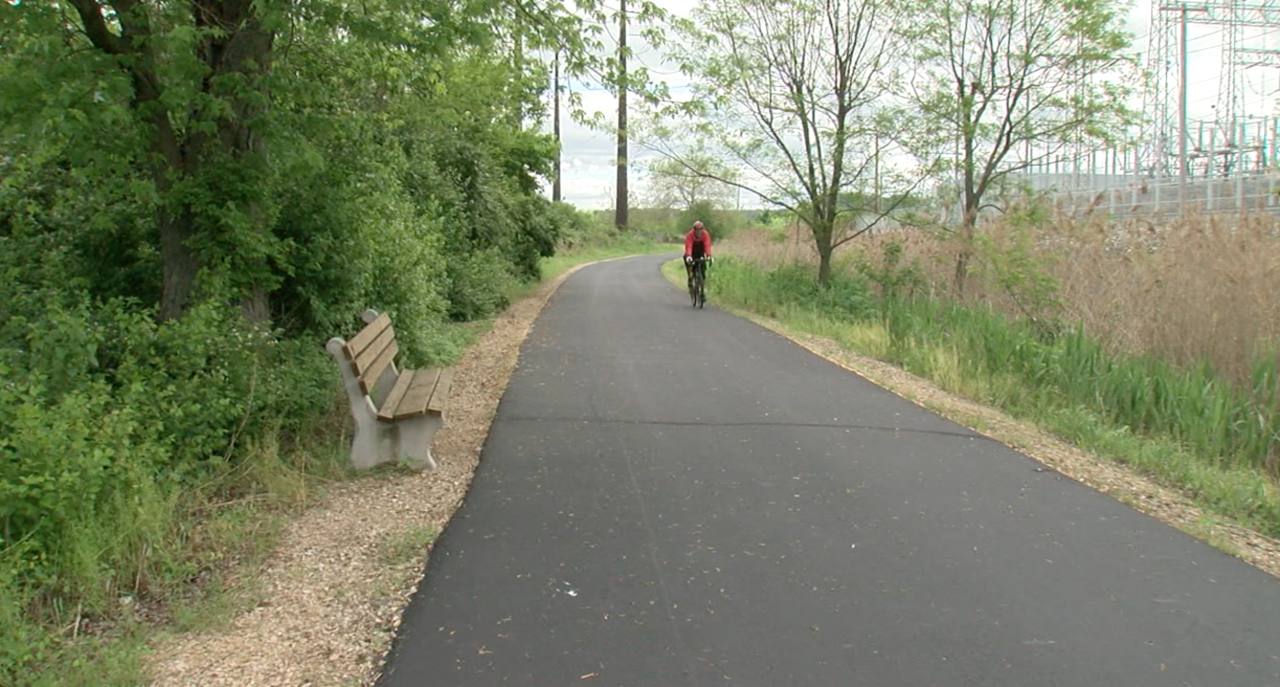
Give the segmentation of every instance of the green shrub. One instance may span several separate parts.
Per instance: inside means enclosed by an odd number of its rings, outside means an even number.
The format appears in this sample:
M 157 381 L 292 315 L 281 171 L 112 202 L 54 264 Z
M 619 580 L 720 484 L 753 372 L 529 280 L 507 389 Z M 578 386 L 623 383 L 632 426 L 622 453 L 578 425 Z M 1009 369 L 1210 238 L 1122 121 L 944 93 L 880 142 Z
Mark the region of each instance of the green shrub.
M 800 264 L 786 265 L 767 271 L 731 256 L 717 258 L 708 282 L 713 294 L 720 293 L 729 295 L 730 299 L 769 314 L 798 307 L 808 307 L 819 313 L 850 318 L 865 318 L 875 311 L 875 303 L 865 280 L 857 276 L 836 273 L 825 287 L 817 284 L 812 267 Z
M 278 230 L 292 247 L 288 254 L 288 275 L 273 297 L 288 333 L 323 342 L 333 336 L 349 336 L 362 325 L 358 315 L 370 308 L 390 313 L 395 319 L 399 344 L 408 356 L 418 359 L 425 355 L 435 329 L 439 328 L 448 308 L 449 278 L 446 271 L 444 223 L 436 214 L 423 213 L 418 204 L 428 202 L 398 182 L 409 164 L 402 149 L 377 140 L 372 131 L 358 127 L 325 131 L 310 141 L 300 141 L 285 164 L 290 182 L 285 188 Z M 328 158 L 343 159 L 347 164 L 325 164 Z
M 455 259 L 449 263 L 450 286 L 449 297 L 451 318 L 458 320 L 473 320 L 487 317 L 506 306 L 514 281 L 504 257 L 496 250 L 488 250 Z
M 18 570 L 6 565 L 6 556 L 0 556 L 0 684 L 9 685 L 29 684 L 31 678 L 30 667 L 47 663 L 53 648 L 52 637 L 40 626 L 31 622 L 24 612 L 30 601 L 29 597 L 21 592 Z
M 730 238 L 739 227 L 733 225 L 732 215 L 719 209 L 711 201 L 698 201 L 678 215 L 676 230 L 678 236 L 682 239 L 687 232 L 691 229 L 695 221 L 701 221 L 706 229 L 710 231 L 714 242 Z
M 926 285 L 923 272 L 918 262 L 914 261 L 909 264 L 903 265 L 903 256 L 904 248 L 901 242 L 889 241 L 884 244 L 881 263 L 876 264 L 862 252 L 855 253 L 852 259 L 855 269 L 877 286 L 880 296 L 887 300 L 895 300 L 899 298 L 910 298 L 916 291 Z

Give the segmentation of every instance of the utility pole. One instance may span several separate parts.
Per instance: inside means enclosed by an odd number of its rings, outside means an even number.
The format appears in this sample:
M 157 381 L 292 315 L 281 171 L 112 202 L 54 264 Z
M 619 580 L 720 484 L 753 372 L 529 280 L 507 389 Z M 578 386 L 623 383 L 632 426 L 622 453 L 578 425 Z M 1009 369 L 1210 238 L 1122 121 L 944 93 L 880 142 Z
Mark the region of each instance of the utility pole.
M 615 225 L 621 229 L 626 229 L 628 223 L 627 126 L 627 100 L 628 80 L 626 59 L 627 33 L 626 21 L 627 17 L 626 0 L 620 0 L 618 61 L 619 65 L 618 84 L 618 121 Z
M 553 111 L 553 122 L 554 136 L 557 146 L 552 193 L 554 202 L 560 202 L 562 198 L 561 177 L 562 150 L 561 143 L 560 100 L 560 53 L 557 49 L 554 64 L 553 91 L 554 102 Z

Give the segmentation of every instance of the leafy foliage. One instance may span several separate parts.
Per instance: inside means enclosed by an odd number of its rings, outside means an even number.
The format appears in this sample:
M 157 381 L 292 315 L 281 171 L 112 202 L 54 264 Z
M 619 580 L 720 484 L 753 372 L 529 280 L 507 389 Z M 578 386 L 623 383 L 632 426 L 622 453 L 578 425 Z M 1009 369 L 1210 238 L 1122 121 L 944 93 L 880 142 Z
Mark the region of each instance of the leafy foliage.
M 857 271 L 877 285 L 882 298 L 889 301 L 912 297 L 917 289 L 923 287 L 925 283 L 920 265 L 914 262 L 903 265 L 903 246 L 900 242 L 890 241 L 884 247 L 881 263 L 877 264 L 861 253 L 855 255 L 854 261 Z
M 735 196 L 737 189 L 721 180 L 736 181 L 736 173 L 718 157 L 702 151 L 689 152 L 681 158 L 659 158 L 651 163 L 648 170 L 652 205 L 682 210 L 690 209 L 700 202 L 712 205 L 729 203 Z
M 702 221 L 704 226 L 711 234 L 713 241 L 719 241 L 730 238 L 736 228 L 730 213 L 719 209 L 710 201 L 703 200 L 695 202 L 678 215 L 676 231 L 682 236 L 691 229 L 695 221 Z
M 825 284 L 830 278 L 834 250 L 877 224 L 894 208 L 858 191 L 884 180 L 902 200 L 924 175 L 880 173 L 879 159 L 901 149 L 886 135 L 882 151 L 881 133 L 901 131 L 882 111 L 881 101 L 892 100 L 893 70 L 902 41 L 893 28 L 909 19 L 901 2 L 850 0 L 711 0 L 700 5 L 694 20 L 684 24 L 685 47 L 679 57 L 684 72 L 692 77 L 695 97 L 674 113 L 692 119 L 680 128 L 657 126 L 653 143 L 685 178 L 713 180 L 743 189 L 768 205 L 786 210 L 810 230 L 819 257 L 818 281 Z M 721 160 L 729 160 L 729 169 L 742 168 L 758 181 L 741 185 Z
M 445 361 L 458 352 L 450 321 L 486 318 L 504 305 L 515 283 L 539 278 L 540 260 L 586 221 L 570 207 L 549 203 L 538 192 L 557 152 L 554 140 L 523 124 L 541 108 L 541 65 L 520 49 L 558 44 L 568 71 L 592 70 L 586 20 L 554 2 L 525 4 L 518 19 L 504 3 L 475 0 L 431 2 L 316 0 L 135 3 L 116 0 L 7 3 L 0 17 L 0 303 L 0 685 L 26 685 L 66 649 L 54 630 L 75 614 L 105 619 L 120 617 L 124 597 L 158 601 L 208 567 L 192 542 L 200 501 L 266 489 L 256 447 L 274 446 L 290 457 L 334 407 L 338 376 L 320 343 L 359 329 L 359 312 L 371 307 L 393 314 L 405 363 L 420 366 Z
M 922 136 L 916 139 L 915 148 L 942 160 L 935 152 L 953 145 L 958 154 L 948 166 L 958 183 L 964 213 L 960 225 L 962 244 L 955 272 L 956 287 L 963 291 L 978 215 L 997 189 L 1010 187 L 1011 176 L 1075 143 L 1105 141 L 1123 128 L 1132 116 L 1125 105 L 1132 66 L 1124 55 L 1130 40 L 1123 28 L 1122 4 L 1104 0 L 1083 0 L 1066 4 L 1052 0 L 912 0 L 916 21 L 899 29 L 909 40 L 920 66 L 913 71 L 911 90 Z

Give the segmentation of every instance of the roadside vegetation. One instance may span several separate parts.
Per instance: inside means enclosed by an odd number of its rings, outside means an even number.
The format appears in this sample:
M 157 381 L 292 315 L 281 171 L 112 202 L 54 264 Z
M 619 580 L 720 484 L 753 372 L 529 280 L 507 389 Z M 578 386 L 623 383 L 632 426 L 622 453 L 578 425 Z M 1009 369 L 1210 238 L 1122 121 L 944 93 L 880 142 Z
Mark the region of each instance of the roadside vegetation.
M 1034 167 L 1067 151 L 1131 141 L 1138 115 L 1129 109 L 1137 76 L 1122 5 L 1107 1 L 1068 5 L 1044 0 L 786 0 L 706 0 L 681 27 L 672 53 L 691 80 L 692 102 L 655 106 L 646 139 L 669 175 L 728 186 L 771 211 L 716 248 L 717 263 L 709 278 L 711 302 L 755 311 L 934 380 L 947 389 L 1007 410 L 1094 451 L 1129 464 L 1188 494 L 1214 512 L 1280 537 L 1280 303 L 1274 296 L 1274 275 L 1280 273 L 1280 228 L 1271 216 L 1207 218 L 1189 214 L 1116 221 L 1104 216 L 1063 217 L 1029 190 L 1056 182 L 1033 174 Z
M 1267 294 L 1265 275 L 1280 269 L 1280 248 L 1272 219 L 1252 219 L 1237 223 L 1191 217 L 1160 233 L 1087 221 L 1050 220 L 1035 213 L 984 226 L 976 233 L 971 275 L 963 295 L 956 293 L 953 268 L 958 247 L 953 237 L 916 231 L 895 232 L 868 239 L 841 253 L 826 287 L 814 280 L 817 255 L 789 231 L 749 231 L 722 246 L 710 284 L 713 301 L 766 315 L 796 329 L 835 340 L 851 350 L 896 364 L 946 389 L 1005 410 L 1100 455 L 1131 466 L 1187 494 L 1209 511 L 1280 537 L 1280 362 L 1275 351 L 1280 332 L 1280 309 Z
M 636 232 L 622 236 L 598 217 L 544 197 L 558 143 L 531 123 L 543 115 L 550 44 L 559 48 L 565 74 L 600 71 L 597 47 L 582 26 L 603 15 L 565 12 L 558 4 L 524 7 L 537 22 L 517 23 L 504 4 L 481 2 L 455 13 L 449 4 L 306 2 L 135 3 L 117 0 L 6 3 L 0 17 L 0 685 L 135 685 L 147 639 L 159 630 L 201 627 L 234 612 L 222 591 L 269 553 L 284 514 L 317 498 L 328 484 L 351 477 L 345 454 L 349 423 L 325 340 L 358 331 L 360 311 L 372 307 L 392 313 L 406 365 L 449 365 L 494 315 L 536 282 L 579 261 L 661 248 Z

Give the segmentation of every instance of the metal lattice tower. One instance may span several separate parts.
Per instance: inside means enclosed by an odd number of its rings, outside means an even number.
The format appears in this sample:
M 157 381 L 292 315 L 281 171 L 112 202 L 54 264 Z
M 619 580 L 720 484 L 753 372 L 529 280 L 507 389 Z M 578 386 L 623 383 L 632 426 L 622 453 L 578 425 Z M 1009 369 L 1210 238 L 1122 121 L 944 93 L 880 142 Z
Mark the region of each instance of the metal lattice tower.
M 1176 23 L 1171 20 L 1170 12 L 1162 11 L 1162 5 L 1153 3 L 1148 52 L 1148 82 L 1145 94 L 1145 127 L 1142 139 L 1147 147 L 1143 155 L 1142 164 L 1147 173 L 1156 176 L 1171 176 L 1173 169 L 1169 165 L 1171 155 L 1177 152 L 1176 136 L 1178 131 L 1177 110 L 1178 75 L 1175 68 L 1180 53 L 1176 37 Z
M 1149 36 L 1148 66 L 1149 76 L 1145 104 L 1146 124 L 1143 134 L 1142 172 L 1154 176 L 1176 176 L 1180 163 L 1178 157 L 1181 143 L 1179 99 L 1184 61 L 1188 59 L 1179 40 L 1179 30 L 1183 24 L 1222 26 L 1221 63 L 1216 107 L 1211 125 L 1214 143 L 1206 150 L 1201 140 L 1187 141 L 1187 147 L 1196 149 L 1196 155 L 1206 160 L 1206 170 L 1230 175 L 1238 151 L 1251 144 L 1242 135 L 1242 124 L 1250 114 L 1244 109 L 1245 69 L 1252 67 L 1280 67 L 1280 51 L 1268 48 L 1245 36 L 1245 27 L 1280 29 L 1280 0 L 1210 0 L 1204 1 L 1158 0 L 1153 4 Z
M 1242 29 L 1239 17 L 1240 0 L 1226 0 L 1221 3 L 1224 7 L 1225 20 L 1222 25 L 1223 38 L 1218 97 L 1215 113 L 1215 126 L 1226 150 L 1234 148 L 1237 142 L 1237 123 L 1242 113 L 1240 99 L 1243 92 L 1243 71 L 1238 64 Z M 1229 162 L 1224 162 L 1224 171 L 1229 171 Z

